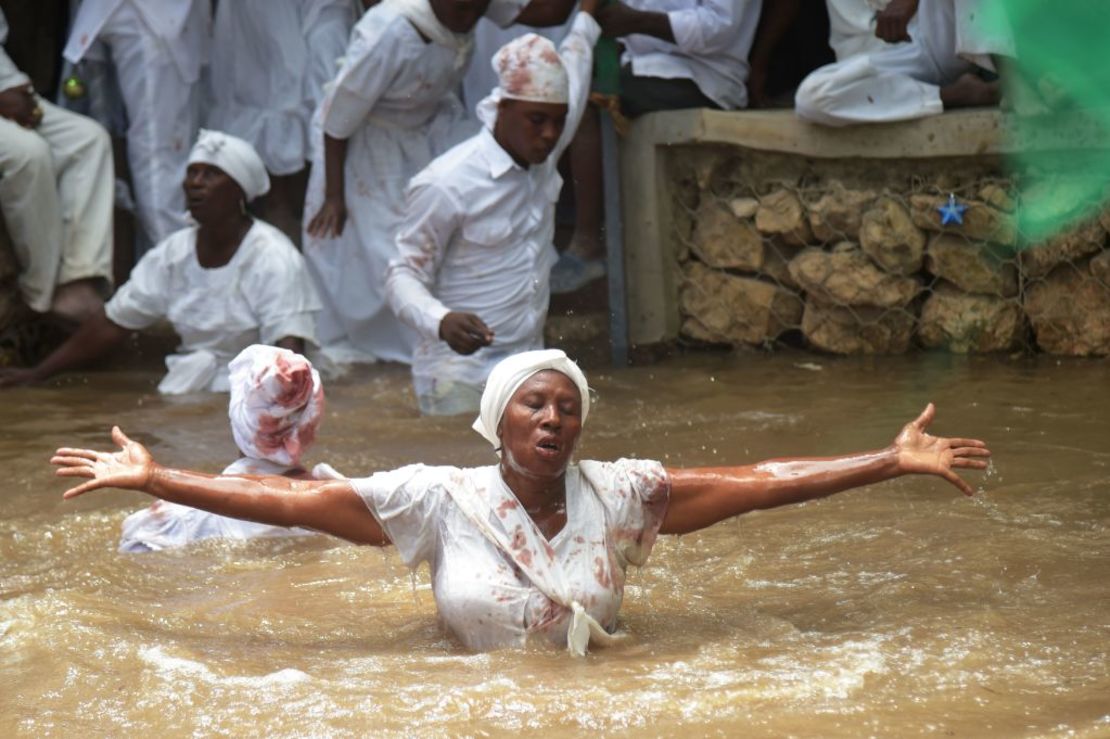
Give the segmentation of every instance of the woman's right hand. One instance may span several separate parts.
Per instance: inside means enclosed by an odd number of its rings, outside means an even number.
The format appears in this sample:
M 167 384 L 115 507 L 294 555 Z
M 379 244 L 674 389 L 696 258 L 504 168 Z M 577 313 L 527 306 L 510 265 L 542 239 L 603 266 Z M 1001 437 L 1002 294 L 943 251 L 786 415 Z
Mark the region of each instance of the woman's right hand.
M 309 235 L 318 238 L 336 238 L 342 234 L 347 217 L 347 211 L 344 200 L 340 198 L 326 198 L 321 208 L 308 224 L 307 231 Z
M 68 499 L 96 489 L 111 488 L 145 490 L 152 480 L 157 466 L 146 448 L 137 442 L 130 440 L 117 426 L 112 428 L 112 439 L 122 448 L 117 452 L 99 452 L 87 449 L 59 448 L 50 462 L 60 468 L 56 471 L 56 476 L 89 478 L 89 481 L 69 489 L 62 496 Z

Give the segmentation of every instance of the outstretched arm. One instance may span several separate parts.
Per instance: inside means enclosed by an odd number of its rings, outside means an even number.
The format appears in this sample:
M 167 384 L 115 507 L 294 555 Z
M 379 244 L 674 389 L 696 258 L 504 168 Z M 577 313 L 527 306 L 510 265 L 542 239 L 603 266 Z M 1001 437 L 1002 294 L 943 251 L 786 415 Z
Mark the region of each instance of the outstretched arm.
M 122 448 L 115 453 L 60 447 L 50 462 L 58 467 L 57 476 L 87 478 L 85 482 L 65 491 L 64 498 L 71 498 L 96 489 L 115 488 L 143 491 L 161 499 L 230 517 L 278 526 L 310 528 L 360 544 L 383 545 L 389 543 L 377 521 L 349 483 L 343 480 L 297 480 L 280 476 L 217 476 L 162 467 L 155 462 L 145 447 L 125 436 L 118 427 L 113 427 L 112 438 Z
M 973 439 L 936 437 L 925 432 L 935 415 L 935 407 L 930 403 L 919 417 L 905 426 L 892 444 L 884 449 L 841 457 L 780 459 L 742 467 L 687 469 L 669 469 L 672 495 L 660 533 L 680 534 L 698 530 L 723 520 L 754 510 L 771 508 L 827 496 L 842 491 L 910 474 L 928 474 L 942 477 L 969 496 L 973 489 L 956 473 L 955 469 L 985 469 L 990 452 L 983 441 Z

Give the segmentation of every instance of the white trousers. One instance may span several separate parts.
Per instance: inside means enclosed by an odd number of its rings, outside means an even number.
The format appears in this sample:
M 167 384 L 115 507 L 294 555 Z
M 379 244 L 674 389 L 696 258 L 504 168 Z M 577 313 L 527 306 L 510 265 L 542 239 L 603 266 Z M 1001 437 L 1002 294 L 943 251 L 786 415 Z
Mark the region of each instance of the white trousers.
M 858 123 L 900 121 L 942 113 L 940 87 L 950 83 L 972 68 L 972 64 L 961 57 L 958 45 L 956 0 L 921 0 L 916 18 L 909 31 L 912 41 L 821 67 L 805 78 L 796 92 L 795 111 L 804 120 L 831 126 L 840 126 Z
M 172 233 L 186 226 L 184 196 L 182 187 L 187 159 L 199 127 L 198 84 L 185 79 L 174 61 L 167 44 L 149 31 L 132 3 L 123 3 L 104 24 L 98 37 L 108 48 L 115 68 L 128 118 L 127 152 L 139 222 L 150 244 L 156 244 Z
M 28 130 L 9 120 L 0 117 L 0 206 L 22 271 L 18 282 L 25 301 L 34 311 L 43 312 L 50 310 L 55 286 L 80 279 L 102 278 L 110 284 L 112 273 L 112 220 L 114 177 L 110 139 L 105 129 L 93 120 L 40 100 L 44 113 L 38 128 Z

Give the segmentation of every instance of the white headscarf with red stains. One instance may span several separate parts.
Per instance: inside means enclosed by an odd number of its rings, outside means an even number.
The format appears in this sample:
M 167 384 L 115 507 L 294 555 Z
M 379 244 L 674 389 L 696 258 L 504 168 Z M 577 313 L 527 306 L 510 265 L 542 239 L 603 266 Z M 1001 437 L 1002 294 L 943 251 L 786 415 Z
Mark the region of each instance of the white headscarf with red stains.
M 544 103 L 567 104 L 569 100 L 569 78 L 553 41 L 534 33 L 527 33 L 512 40 L 500 48 L 492 58 L 492 68 L 498 76 L 498 86 L 478 104 L 476 111 L 479 118 L 488 128 L 492 129 L 495 121 L 497 104 L 502 98 Z
M 497 364 L 491 371 L 486 382 L 480 403 L 480 414 L 471 427 L 492 444 L 499 455 L 501 443 L 497 433 L 497 428 L 508 402 L 519 387 L 529 378 L 540 371 L 551 370 L 561 372 L 572 380 L 580 392 L 581 404 L 581 423 L 585 423 L 590 407 L 590 396 L 586 377 L 575 362 L 568 358 L 562 350 L 548 349 L 523 352 L 508 357 Z
M 233 436 L 238 447 L 247 457 L 266 460 L 289 467 L 299 466 L 301 454 L 312 444 L 323 413 L 325 402 L 320 376 L 308 360 L 295 352 L 271 346 L 257 344 L 248 347 L 229 363 L 230 377 L 230 394 L 229 415 Z

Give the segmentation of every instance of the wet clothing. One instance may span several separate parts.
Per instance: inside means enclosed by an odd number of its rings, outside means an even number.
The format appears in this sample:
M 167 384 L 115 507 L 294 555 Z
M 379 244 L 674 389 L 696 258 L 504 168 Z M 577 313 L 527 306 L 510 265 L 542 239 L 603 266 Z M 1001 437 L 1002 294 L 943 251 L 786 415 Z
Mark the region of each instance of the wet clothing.
M 255 343 L 273 344 L 284 337 L 296 337 L 315 344 L 315 321 L 320 305 L 305 269 L 304 260 L 284 234 L 268 224 L 256 219 L 228 264 L 211 270 L 200 266 L 196 256 L 196 228 L 186 228 L 174 234 L 142 257 L 128 280 L 105 307 L 107 318 L 123 328 L 141 330 L 160 320 L 168 320 L 182 340 L 179 353 L 166 358 L 168 373 L 159 385 L 159 392 L 170 394 L 203 391 L 228 392 L 228 362 L 244 348 Z
M 477 651 L 524 645 L 531 637 L 557 644 L 565 643 L 578 607 L 607 632 L 615 631 L 628 565 L 642 566 L 647 559 L 665 515 L 671 485 L 664 469 L 658 462 L 622 459 L 615 462 L 585 461 L 569 467 L 566 476 L 566 526 L 549 541 L 543 536 L 503 481 L 497 466 L 464 469 L 415 465 L 350 481 L 410 567 L 427 561 L 431 570 L 432 588 L 442 623 L 468 648 Z
M 157 500 L 147 508 L 129 515 L 123 522 L 119 551 L 123 553 L 139 553 L 176 548 L 206 539 L 219 538 L 242 540 L 264 537 L 308 536 L 315 532 L 304 529 L 282 527 L 235 519 L 161 500 Z M 223 469 L 223 475 L 284 475 L 290 468 L 264 460 L 243 457 Z
M 316 238 L 304 232 L 304 252 L 324 304 L 319 324 L 320 340 L 327 356 L 336 361 L 411 361 L 416 336 L 399 321 L 386 303 L 384 279 L 387 265 L 396 252 L 394 237 L 403 212 L 403 194 L 410 178 L 459 139 L 464 115 L 456 93 L 466 66 L 459 49 L 425 41 L 397 4 L 387 1 L 371 8 L 355 25 L 343 65 L 315 117 L 312 141 L 318 166 L 312 168 L 304 210 L 305 226 L 319 212 L 325 198 L 324 134 L 347 141 L 344 174 L 347 222 L 338 238 Z
M 261 156 L 270 174 L 287 175 L 302 170 L 309 156 L 309 128 L 313 112 L 324 96 L 324 85 L 336 75 L 354 19 L 350 0 L 236 0 L 218 4 L 214 21 L 212 52 L 207 88 L 208 104 L 205 126 L 238 136 L 250 142 Z
M 556 204 L 562 183 L 556 164 L 577 130 L 588 94 L 593 48 L 601 30 L 591 16 L 579 12 L 559 52 L 568 73 L 570 96 L 565 128 L 554 149 L 543 163 L 523 168 L 496 141 L 492 132 L 497 104 L 489 97 L 478 107 L 486 126 L 476 135 L 435 160 L 411 181 L 403 222 L 397 234 L 397 255 L 389 264 L 386 286 L 390 305 L 398 316 L 421 336 L 413 357 L 414 388 L 418 396 L 435 395 L 437 383 L 461 383 L 479 389 L 495 363 L 514 353 L 541 348 L 549 298 L 549 275 L 557 257 L 553 244 Z M 439 324 L 450 310 L 477 314 L 495 334 L 493 344 L 467 356 L 457 354 L 439 336 Z
M 805 120 L 832 126 L 841 126 L 856 123 L 897 121 L 924 117 L 944 112 L 939 90 L 976 66 L 993 71 L 992 53 L 1013 56 L 1012 40 L 1003 32 L 989 31 L 977 20 L 978 0 L 921 0 L 917 13 L 910 26 L 911 42 L 894 45 L 871 54 L 865 54 L 819 68 L 803 80 L 796 93 L 796 114 Z

